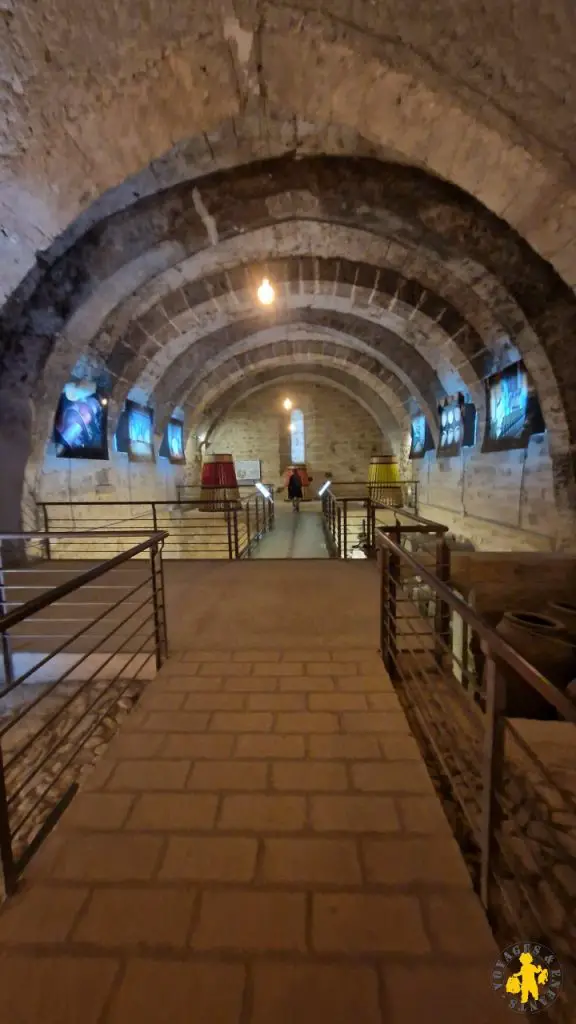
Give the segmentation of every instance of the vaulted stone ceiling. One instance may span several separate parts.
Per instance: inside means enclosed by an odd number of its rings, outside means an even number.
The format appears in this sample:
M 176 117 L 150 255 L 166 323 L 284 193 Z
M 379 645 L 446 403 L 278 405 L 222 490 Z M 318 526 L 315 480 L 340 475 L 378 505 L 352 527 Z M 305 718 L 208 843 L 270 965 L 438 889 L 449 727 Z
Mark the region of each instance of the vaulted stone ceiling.
M 132 0 L 80 10 L 64 1 L 5 3 L 0 10 L 5 120 L 0 126 L 0 287 L 6 300 L 0 318 L 0 453 L 13 499 L 0 505 L 0 525 L 15 526 L 26 466 L 28 486 L 33 489 L 60 390 L 81 354 L 108 368 L 112 385 L 112 421 L 132 387 L 142 388 L 155 404 L 160 430 L 176 405 L 184 405 L 190 430 L 210 429 L 236 400 L 276 380 L 317 377 L 345 390 L 374 414 L 387 436 L 400 436 L 416 406 L 425 410 L 434 428 L 438 399 L 459 389 L 469 394 L 483 416 L 484 376 L 522 355 L 537 387 L 547 426 L 557 482 L 571 485 L 576 434 L 576 360 L 572 355 L 576 324 L 575 78 L 576 21 L 571 0 L 558 0 L 550 10 L 502 0 L 479 4 L 458 0 L 389 2 L 292 4 L 210 3 L 192 14 L 187 0 L 163 4 Z M 255 290 L 265 274 L 278 290 L 273 310 L 258 306 Z

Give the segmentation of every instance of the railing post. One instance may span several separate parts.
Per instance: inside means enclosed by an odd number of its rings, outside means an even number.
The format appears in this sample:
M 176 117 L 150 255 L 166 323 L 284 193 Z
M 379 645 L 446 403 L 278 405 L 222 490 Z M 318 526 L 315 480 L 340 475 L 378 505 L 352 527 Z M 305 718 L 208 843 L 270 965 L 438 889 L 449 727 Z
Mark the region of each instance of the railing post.
M 336 509 L 336 527 L 337 525 L 336 538 L 338 557 L 341 558 L 342 556 L 342 522 L 341 507 L 339 504 Z
M 498 793 L 503 771 L 505 751 L 505 738 L 506 682 L 492 656 L 488 655 L 485 664 L 486 704 L 483 763 L 482 768 L 482 802 L 480 842 L 481 852 L 480 895 L 483 904 L 489 916 L 492 904 L 491 896 L 495 862 L 498 856 L 499 831 L 502 818 L 502 810 L 498 797 Z
M 401 679 L 398 667 L 398 589 L 400 582 L 400 556 L 394 551 L 388 551 L 386 589 L 387 619 L 387 636 L 386 655 L 384 662 L 388 675 L 393 680 Z M 393 531 L 393 539 L 400 548 L 401 538 L 400 525 Z
M 251 526 L 250 511 L 249 500 L 248 500 L 245 507 L 246 530 L 247 534 L 247 549 L 251 548 L 250 547 L 251 541 L 251 532 L 250 534 Z
M 158 532 L 157 512 L 156 507 L 156 503 L 152 501 L 152 512 L 153 528 L 154 532 Z
M 6 785 L 1 742 L 0 740 L 0 869 L 0 893 L 3 889 L 5 897 L 11 895 L 16 887 L 16 876 L 14 861 Z
M 260 531 L 260 523 L 259 508 L 259 504 L 260 498 L 258 494 L 256 494 L 255 501 L 255 519 L 256 537 L 258 538 Z
M 158 590 L 156 574 L 156 558 L 158 550 L 157 541 L 150 546 L 150 563 L 152 590 L 154 626 L 155 646 L 155 658 L 157 672 L 162 666 L 162 633 L 160 623 L 160 608 L 158 596 Z
M 164 540 L 161 540 L 158 547 L 158 557 L 160 565 L 160 587 L 159 602 L 162 615 L 163 636 L 164 648 L 164 657 L 168 659 L 168 632 L 166 606 L 166 595 L 163 557 L 162 553 L 164 545 Z
M 49 515 L 46 503 L 40 503 L 42 508 L 44 532 L 47 534 L 49 533 Z M 45 553 L 46 560 L 51 560 L 51 546 L 49 537 L 46 537 L 44 541 Z
M 232 515 L 229 508 L 225 510 L 225 514 L 227 529 L 228 551 L 229 559 L 232 560 L 233 558 L 233 548 L 232 525 Z
M 348 559 L 348 503 L 345 499 L 343 503 L 344 514 L 343 512 L 344 539 L 343 550 L 344 560 Z
M 435 658 L 438 665 L 442 664 L 443 657 L 447 653 L 446 649 L 450 646 L 451 636 L 451 617 L 449 605 L 445 602 L 436 598 L 435 607 L 435 617 L 434 628 L 436 640 L 435 649 Z M 450 550 L 443 534 L 437 537 L 436 544 L 436 575 L 443 583 L 450 584 Z
M 2 658 L 4 670 L 4 679 L 5 687 L 12 685 L 14 678 L 14 670 L 10 637 L 8 631 L 1 630 Z M 2 547 L 2 542 L 0 539 L 0 617 L 4 616 L 7 612 L 7 599 L 5 575 L 3 566 Z
M 234 558 L 238 560 L 240 556 L 239 547 L 238 516 L 238 511 L 236 507 L 232 510 L 233 522 L 233 531 L 234 553 Z

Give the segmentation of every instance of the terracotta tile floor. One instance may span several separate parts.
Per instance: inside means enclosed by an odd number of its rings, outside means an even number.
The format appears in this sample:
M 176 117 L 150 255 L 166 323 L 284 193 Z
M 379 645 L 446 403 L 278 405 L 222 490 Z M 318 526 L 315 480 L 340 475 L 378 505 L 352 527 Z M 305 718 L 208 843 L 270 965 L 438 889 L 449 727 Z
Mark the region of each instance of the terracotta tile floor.
M 511 1018 L 490 988 L 490 973 L 497 951 L 410 730 L 373 645 L 325 647 L 299 643 L 293 630 L 286 647 L 242 649 L 180 650 L 163 668 L 27 871 L 22 890 L 0 911 L 0 1020 L 12 1024 L 234 1024 L 414 1024 L 428 1018 L 450 1024 L 498 1024 Z

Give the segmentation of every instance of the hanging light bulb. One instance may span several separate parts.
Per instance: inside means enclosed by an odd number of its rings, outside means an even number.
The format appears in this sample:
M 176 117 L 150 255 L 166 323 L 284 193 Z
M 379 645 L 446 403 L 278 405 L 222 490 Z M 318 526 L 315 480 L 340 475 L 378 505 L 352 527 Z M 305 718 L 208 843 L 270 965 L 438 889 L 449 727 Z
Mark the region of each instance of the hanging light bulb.
M 283 403 L 283 406 L 286 411 L 290 411 L 292 408 L 293 403 L 292 402 L 289 398 L 286 398 Z
M 274 302 L 275 296 L 275 292 L 268 278 L 263 278 L 262 282 L 259 287 L 257 293 L 259 301 L 266 306 L 270 305 Z

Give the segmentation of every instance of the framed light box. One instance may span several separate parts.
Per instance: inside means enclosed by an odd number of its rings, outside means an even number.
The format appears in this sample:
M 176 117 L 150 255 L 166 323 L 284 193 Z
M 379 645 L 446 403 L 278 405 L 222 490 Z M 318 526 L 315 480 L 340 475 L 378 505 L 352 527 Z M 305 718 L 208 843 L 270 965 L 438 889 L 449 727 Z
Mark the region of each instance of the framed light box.
M 118 451 L 128 454 L 130 461 L 151 462 L 155 461 L 154 442 L 154 416 L 153 411 L 150 407 L 139 404 L 131 400 L 127 400 L 122 414 L 119 421 L 116 436 L 116 446 Z
M 459 455 L 463 447 L 474 447 L 476 431 L 476 409 L 473 403 L 466 402 L 463 394 L 460 393 L 456 396 L 445 399 L 438 409 L 440 424 L 440 432 L 437 453 L 438 457 L 451 457 Z
M 167 425 L 160 449 L 159 455 L 168 459 L 170 463 L 178 465 L 185 464 L 184 433 L 184 424 L 180 419 L 171 418 Z
M 409 458 L 413 460 L 423 458 L 427 452 L 433 449 L 434 445 L 433 440 L 426 418 L 422 413 L 413 417 L 411 423 L 411 444 Z
M 494 451 L 526 448 L 531 435 L 545 432 L 545 425 L 537 395 L 531 383 L 523 363 L 518 362 L 486 380 L 486 429 L 482 451 Z
M 54 422 L 53 437 L 58 458 L 105 460 L 109 459 L 107 435 L 108 415 L 108 399 L 96 389 L 93 384 L 78 384 L 70 382 L 64 388 L 59 401 Z

